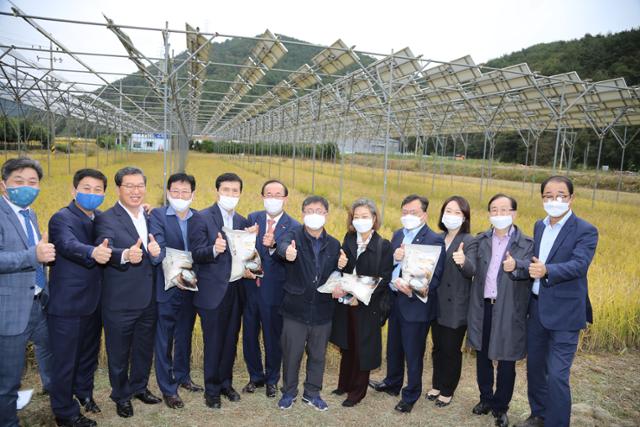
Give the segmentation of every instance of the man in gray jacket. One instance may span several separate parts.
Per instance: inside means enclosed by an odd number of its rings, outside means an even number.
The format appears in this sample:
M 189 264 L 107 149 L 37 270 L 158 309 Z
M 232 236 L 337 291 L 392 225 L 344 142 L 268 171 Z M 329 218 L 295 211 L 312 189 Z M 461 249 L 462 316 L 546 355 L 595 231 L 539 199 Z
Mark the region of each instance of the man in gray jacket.
M 497 194 L 491 198 L 488 207 L 492 228 L 477 235 L 477 253 L 475 257 L 476 272 L 472 285 L 468 318 L 468 345 L 477 351 L 477 380 L 480 393 L 480 401 L 473 409 L 473 414 L 480 415 L 492 412 L 497 426 L 504 427 L 509 425 L 507 414 L 515 383 L 515 361 L 522 359 L 526 356 L 526 331 L 525 326 L 531 281 L 526 274 L 526 269 L 533 252 L 533 240 L 524 234 L 512 223 L 516 216 L 517 206 L 516 200 L 504 194 Z M 494 370 L 493 361 L 498 361 L 496 383 L 494 391 Z
M 43 380 L 50 378 L 51 355 L 45 314 L 43 310 L 47 297 L 46 276 L 43 264 L 54 261 L 55 257 L 55 247 L 48 242 L 46 233 L 41 237 L 35 213 L 30 206 L 38 195 L 40 182 L 44 172 L 38 162 L 28 158 L 8 159 L 2 166 L 0 188 L 2 195 L 0 199 L 0 347 L 2 355 L 0 359 L 0 426 L 19 426 L 16 410 L 17 395 L 24 366 L 26 345 L 30 340 L 37 348 L 36 354 Z

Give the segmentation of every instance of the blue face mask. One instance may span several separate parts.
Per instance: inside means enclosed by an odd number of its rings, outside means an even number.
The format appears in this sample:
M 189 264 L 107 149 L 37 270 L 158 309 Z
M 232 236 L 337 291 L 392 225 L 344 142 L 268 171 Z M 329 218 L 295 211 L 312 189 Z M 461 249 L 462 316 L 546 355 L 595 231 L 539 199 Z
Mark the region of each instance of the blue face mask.
M 75 199 L 78 204 L 84 209 L 88 211 L 92 211 L 99 207 L 103 203 L 105 196 L 104 194 L 99 194 L 85 193 L 77 192 Z
M 6 187 L 7 195 L 10 201 L 14 204 L 24 209 L 31 205 L 38 195 L 40 190 L 36 188 L 28 186 L 20 186 L 18 187 Z

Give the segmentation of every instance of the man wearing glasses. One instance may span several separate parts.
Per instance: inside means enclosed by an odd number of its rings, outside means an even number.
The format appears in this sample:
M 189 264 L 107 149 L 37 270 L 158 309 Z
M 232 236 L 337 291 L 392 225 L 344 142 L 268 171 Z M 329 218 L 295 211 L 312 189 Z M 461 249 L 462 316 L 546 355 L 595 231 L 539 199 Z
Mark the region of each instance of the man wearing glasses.
M 577 347 L 580 330 L 593 321 L 592 310 L 588 294 L 587 274 L 597 246 L 598 230 L 592 225 L 575 215 L 571 208 L 575 198 L 573 184 L 566 176 L 552 176 L 541 184 L 542 205 L 547 215 L 543 220 L 537 221 L 534 227 L 534 256 L 528 266 L 528 275 L 533 279 L 527 324 L 527 340 L 528 354 L 527 367 L 528 397 L 532 415 L 521 425 L 526 427 L 547 426 L 569 426 L 571 412 L 570 371 Z
M 202 392 L 203 388 L 193 383 L 190 376 L 190 363 L 192 334 L 195 320 L 195 310 L 193 306 L 193 291 L 176 287 L 165 290 L 165 279 L 163 270 L 160 266 L 156 271 L 156 296 L 158 315 L 155 344 L 155 368 L 157 381 L 166 405 L 171 409 L 182 408 L 184 404 L 178 393 L 178 387 L 194 392 Z M 196 182 L 194 176 L 183 173 L 177 173 L 170 176 L 167 182 L 167 206 L 155 209 L 151 213 L 149 221 L 150 232 L 161 248 L 160 260 L 164 259 L 167 247 L 183 251 L 189 251 L 188 238 L 188 230 L 195 212 L 190 206 L 195 196 Z
M 283 394 L 278 404 L 279 408 L 283 410 L 291 408 L 295 401 L 298 393 L 299 371 L 303 353 L 307 351 L 306 376 L 302 401 L 318 411 L 325 411 L 329 408 L 320 395 L 324 374 L 326 350 L 330 335 L 334 304 L 331 294 L 318 293 L 317 288 L 324 284 L 332 272 L 336 270 L 340 252 L 340 243 L 326 232 L 324 227 L 329 209 L 328 201 L 320 196 L 309 196 L 303 201 L 302 212 L 304 225 L 291 228 L 277 243 L 276 249 L 278 256 L 285 260 L 286 276 L 281 312 L 283 317 L 283 327 L 281 340 L 283 359 Z
M 297 221 L 289 216 L 285 211 L 288 195 L 288 188 L 279 180 L 268 180 L 263 184 L 261 193 L 265 210 L 252 213 L 247 217 L 250 224 L 258 224 L 259 228 L 256 244 L 256 248 L 261 258 L 263 277 L 246 279 L 244 283 L 246 294 L 246 299 L 243 311 L 243 352 L 249 375 L 249 381 L 242 391 L 246 393 L 254 393 L 257 388 L 265 386 L 266 397 L 275 398 L 280 374 L 282 355 L 280 345 L 280 337 L 282 330 L 282 317 L 279 312 L 286 274 L 284 261 L 276 254 L 276 242 L 284 236 L 289 230 L 300 225 Z M 259 338 L 261 331 L 265 348 L 264 363 L 260 347 Z
M 113 252 L 106 266 L 103 279 L 102 310 L 110 382 L 112 389 L 111 398 L 116 404 L 117 415 L 124 418 L 133 416 L 132 396 L 147 404 L 161 403 L 161 399 L 153 395 L 147 387 L 152 362 L 156 317 L 156 304 L 153 298 L 154 266 L 160 262 L 160 247 L 149 231 L 147 216 L 142 206 L 146 191 L 146 178 L 140 169 L 133 167 L 124 167 L 115 174 L 115 181 L 118 200 L 114 206 L 95 218 L 96 244 L 102 244 L 106 239 Z
M 506 427 L 510 424 L 507 414 L 513 393 L 516 373 L 515 363 L 526 356 L 526 333 L 525 326 L 530 285 L 526 265 L 533 253 L 533 240 L 527 236 L 513 223 L 517 213 L 517 203 L 515 199 L 505 194 L 496 194 L 489 201 L 488 207 L 491 229 L 477 235 L 477 249 L 465 255 L 475 260 L 476 270 L 471 289 L 469 310 L 467 338 L 469 346 L 476 351 L 477 382 L 480 393 L 480 402 L 471 410 L 474 415 L 485 415 L 491 412 L 495 419 L 495 426 Z M 497 361 L 497 374 L 494 372 Z

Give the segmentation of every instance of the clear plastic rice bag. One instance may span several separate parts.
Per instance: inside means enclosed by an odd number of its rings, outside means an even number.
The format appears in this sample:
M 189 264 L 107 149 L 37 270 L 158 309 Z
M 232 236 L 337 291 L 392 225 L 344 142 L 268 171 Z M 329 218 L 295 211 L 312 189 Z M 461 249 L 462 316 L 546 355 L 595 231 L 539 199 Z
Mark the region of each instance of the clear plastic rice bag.
M 242 279 L 245 269 L 249 270 L 258 277 L 262 277 L 263 273 L 260 256 L 255 247 L 257 236 L 257 232 L 251 232 L 243 230 L 235 230 L 224 227 L 222 229 L 226 236 L 230 253 L 232 257 L 232 268 L 230 278 L 230 282 Z
M 406 244 L 404 247 L 405 253 L 401 266 L 402 276 L 398 279 L 411 287 L 414 293 L 421 301 L 426 302 L 428 298 L 429 285 L 436 267 L 442 250 L 441 246 L 432 245 Z
M 340 285 L 344 291 L 356 298 L 365 305 L 369 305 L 371 297 L 381 279 L 377 277 L 361 276 L 353 274 L 342 273 L 338 271 L 334 271 L 323 285 L 318 288 L 317 290 L 322 293 L 332 293 L 338 284 Z M 345 303 L 350 302 L 350 298 L 345 297 Z
M 167 247 L 165 256 L 162 262 L 162 266 L 165 280 L 165 285 L 164 289 L 167 290 L 178 285 L 179 288 L 194 291 L 198 291 L 196 276 L 192 268 L 193 260 L 190 252 Z

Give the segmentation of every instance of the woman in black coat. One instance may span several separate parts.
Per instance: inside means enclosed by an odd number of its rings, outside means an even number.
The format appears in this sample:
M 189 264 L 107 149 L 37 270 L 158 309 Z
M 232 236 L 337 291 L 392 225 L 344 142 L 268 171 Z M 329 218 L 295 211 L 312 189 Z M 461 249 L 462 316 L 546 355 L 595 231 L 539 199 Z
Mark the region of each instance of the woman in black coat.
M 433 347 L 432 354 L 433 363 L 432 388 L 426 395 L 427 399 L 435 401 L 436 406 L 441 407 L 447 406 L 451 401 L 461 375 L 462 354 L 461 349 L 466 329 L 472 279 L 475 271 L 475 256 L 468 256 L 475 253 L 476 241 L 470 233 L 470 206 L 465 198 L 458 196 L 453 196 L 443 202 L 438 227 L 445 232 L 445 265 L 437 295 L 438 301 L 438 317 L 432 328 Z
M 370 371 L 379 367 L 381 363 L 382 342 L 381 337 L 381 325 L 385 317 L 384 311 L 390 307 L 390 290 L 388 286 L 393 268 L 393 254 L 390 242 L 379 235 L 376 231 L 380 225 L 377 209 L 373 201 L 366 199 L 358 199 L 351 207 L 348 217 L 348 231 L 344 238 L 341 258 L 337 266 L 347 273 L 382 278 L 372 296 L 368 306 L 361 303 L 354 297 L 348 305 L 337 301 L 332 326 L 331 342 L 341 348 L 341 358 L 338 388 L 332 392 L 337 395 L 347 394 L 346 400 L 341 404 L 346 407 L 354 406 L 366 396 Z M 341 290 L 337 290 L 333 295 L 336 299 L 347 295 Z

